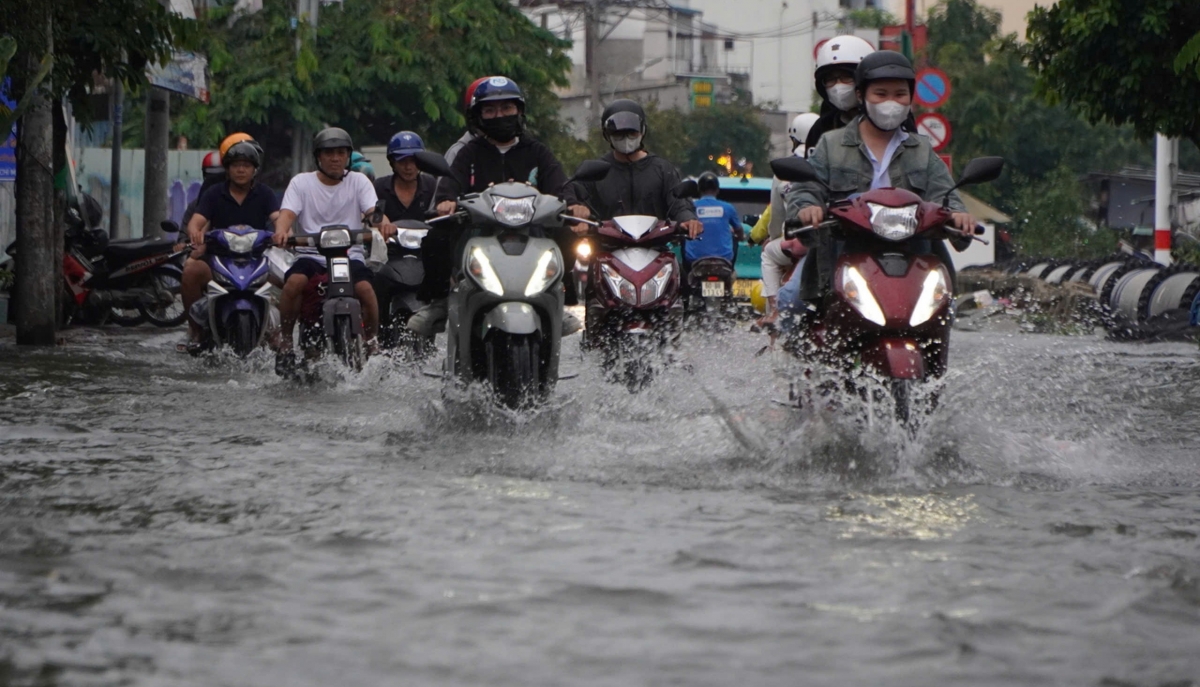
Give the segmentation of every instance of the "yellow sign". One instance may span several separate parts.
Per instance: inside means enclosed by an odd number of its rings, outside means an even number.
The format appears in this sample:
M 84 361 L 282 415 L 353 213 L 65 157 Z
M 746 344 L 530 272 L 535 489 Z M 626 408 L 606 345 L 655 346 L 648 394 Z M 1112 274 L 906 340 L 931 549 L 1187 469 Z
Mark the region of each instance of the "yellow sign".
M 693 106 L 700 108 L 700 107 L 707 108 L 712 106 L 712 97 L 707 95 L 698 95 L 693 98 Z
M 696 95 L 711 95 L 714 90 L 713 82 L 709 80 L 692 80 L 692 93 Z

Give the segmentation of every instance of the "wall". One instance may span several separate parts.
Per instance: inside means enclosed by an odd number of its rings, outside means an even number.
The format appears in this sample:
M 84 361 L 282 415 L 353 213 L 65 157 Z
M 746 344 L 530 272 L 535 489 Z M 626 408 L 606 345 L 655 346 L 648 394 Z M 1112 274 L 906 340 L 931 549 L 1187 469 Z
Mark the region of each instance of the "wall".
M 142 214 L 144 203 L 144 151 L 140 149 L 121 150 L 120 213 L 116 238 L 134 238 L 142 236 Z M 169 203 L 169 219 L 180 222 L 187 204 L 196 198 L 202 182 L 201 165 L 203 157 L 208 151 L 174 151 L 168 151 Z M 77 181 L 84 191 L 95 197 L 100 203 L 105 213 L 104 227 L 113 235 L 108 223 L 111 187 L 111 148 L 83 148 L 77 159 Z

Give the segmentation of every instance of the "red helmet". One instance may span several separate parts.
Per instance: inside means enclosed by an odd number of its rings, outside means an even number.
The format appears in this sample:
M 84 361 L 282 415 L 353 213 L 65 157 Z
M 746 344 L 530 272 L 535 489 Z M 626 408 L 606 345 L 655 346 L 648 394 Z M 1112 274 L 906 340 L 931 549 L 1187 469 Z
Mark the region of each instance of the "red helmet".
M 464 92 L 463 109 L 464 113 L 469 111 L 472 104 L 475 91 L 479 85 L 491 77 L 486 76 L 477 79 L 473 82 L 470 85 Z
M 202 171 L 204 175 L 222 174 L 224 170 L 219 153 L 215 151 L 211 151 L 204 156 L 202 163 Z

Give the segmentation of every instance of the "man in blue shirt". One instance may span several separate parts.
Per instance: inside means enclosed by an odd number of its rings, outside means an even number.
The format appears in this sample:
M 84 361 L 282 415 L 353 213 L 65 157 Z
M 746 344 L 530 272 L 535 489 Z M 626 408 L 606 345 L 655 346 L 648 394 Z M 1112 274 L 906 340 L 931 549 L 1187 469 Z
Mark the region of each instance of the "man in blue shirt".
M 735 237 L 740 237 L 744 228 L 733 205 L 717 199 L 719 184 L 717 177 L 711 172 L 705 172 L 698 179 L 698 185 L 702 197 L 695 201 L 696 214 L 705 229 L 701 234 L 685 243 L 684 250 L 685 269 L 698 259 L 717 257 L 733 262 L 735 255 Z

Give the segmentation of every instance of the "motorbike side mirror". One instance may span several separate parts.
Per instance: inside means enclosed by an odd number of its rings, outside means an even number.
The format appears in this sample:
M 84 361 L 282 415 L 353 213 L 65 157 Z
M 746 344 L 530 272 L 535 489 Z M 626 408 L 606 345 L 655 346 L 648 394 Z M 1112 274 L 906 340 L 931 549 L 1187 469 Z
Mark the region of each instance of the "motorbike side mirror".
M 415 163 L 420 171 L 439 177 L 447 177 L 452 176 L 451 168 L 443 156 L 427 151 L 418 151 L 414 153 Z
M 998 178 L 1003 169 L 1004 161 L 1002 157 L 979 157 L 969 161 L 955 187 L 992 181 Z
M 745 214 L 742 219 L 743 223 L 752 227 L 757 224 L 761 217 L 761 215 L 749 214 Z
M 799 182 L 820 181 L 815 169 L 807 159 L 793 156 L 770 161 L 770 166 L 774 175 L 781 180 L 791 182 Z
M 372 213 L 371 212 L 370 220 L 372 225 L 378 225 L 383 221 L 386 201 L 382 200 L 378 200 Z
M 607 176 L 612 167 L 611 163 L 601 160 L 586 160 L 579 165 L 570 181 L 582 181 L 589 182 L 601 180 Z
M 165 220 L 160 223 L 160 229 L 165 233 L 178 233 L 180 230 L 180 226 L 175 222 L 171 220 Z
M 693 179 L 689 179 L 681 182 L 672 188 L 671 193 L 674 197 L 683 198 L 700 198 L 700 193 L 697 181 Z

